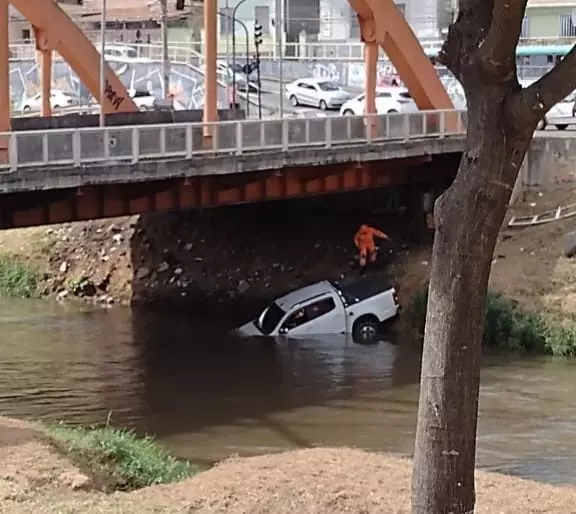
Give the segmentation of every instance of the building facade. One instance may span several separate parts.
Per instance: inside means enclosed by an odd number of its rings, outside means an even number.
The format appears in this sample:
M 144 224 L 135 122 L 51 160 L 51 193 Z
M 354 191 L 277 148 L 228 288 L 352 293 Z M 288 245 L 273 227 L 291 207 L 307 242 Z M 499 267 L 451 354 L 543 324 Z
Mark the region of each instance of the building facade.
M 567 38 L 576 37 L 576 0 L 530 0 L 528 4 L 524 21 L 522 36 L 537 39 L 544 39 Z

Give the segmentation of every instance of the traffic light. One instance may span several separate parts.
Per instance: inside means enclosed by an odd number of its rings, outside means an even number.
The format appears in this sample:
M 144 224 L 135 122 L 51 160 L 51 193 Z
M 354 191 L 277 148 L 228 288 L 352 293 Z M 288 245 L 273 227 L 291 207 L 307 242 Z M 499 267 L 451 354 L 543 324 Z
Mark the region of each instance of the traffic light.
M 261 45 L 263 40 L 262 41 L 263 31 L 262 26 L 260 23 L 256 22 L 254 26 L 254 42 L 256 46 L 257 46 Z
M 182 11 L 183 9 L 184 11 L 185 4 L 185 0 L 176 0 L 176 10 Z

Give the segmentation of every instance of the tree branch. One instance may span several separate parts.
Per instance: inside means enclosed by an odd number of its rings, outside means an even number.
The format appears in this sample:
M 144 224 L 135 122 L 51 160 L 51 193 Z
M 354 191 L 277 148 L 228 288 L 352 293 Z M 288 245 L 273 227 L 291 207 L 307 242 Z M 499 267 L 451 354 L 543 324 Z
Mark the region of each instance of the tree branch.
M 501 76 L 502 81 L 509 80 L 516 69 L 516 48 L 521 32 L 523 18 L 528 0 L 493 0 L 492 17 L 489 29 L 485 40 L 480 42 L 480 60 L 485 71 L 492 75 Z
M 536 82 L 512 95 L 508 108 L 510 115 L 509 119 L 514 119 L 515 125 L 520 126 L 530 124 L 535 126 L 542 117 L 556 104 L 576 89 L 576 46 L 575 44 L 567 55 L 547 73 Z
M 450 25 L 447 37 L 438 56 L 440 62 L 448 67 L 457 78 L 462 82 L 462 69 L 472 62 L 477 55 L 480 42 L 484 40 L 491 23 L 494 0 L 459 0 L 457 19 Z

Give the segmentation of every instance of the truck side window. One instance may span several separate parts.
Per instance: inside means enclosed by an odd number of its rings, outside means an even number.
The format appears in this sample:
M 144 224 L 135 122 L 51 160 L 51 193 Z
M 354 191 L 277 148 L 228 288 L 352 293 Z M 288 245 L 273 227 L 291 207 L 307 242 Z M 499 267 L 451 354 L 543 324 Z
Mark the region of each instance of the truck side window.
M 291 315 L 288 318 L 283 325 L 283 328 L 290 330 L 302 325 L 334 310 L 336 306 L 333 298 L 330 297 L 313 303 L 303 308 L 299 309 Z

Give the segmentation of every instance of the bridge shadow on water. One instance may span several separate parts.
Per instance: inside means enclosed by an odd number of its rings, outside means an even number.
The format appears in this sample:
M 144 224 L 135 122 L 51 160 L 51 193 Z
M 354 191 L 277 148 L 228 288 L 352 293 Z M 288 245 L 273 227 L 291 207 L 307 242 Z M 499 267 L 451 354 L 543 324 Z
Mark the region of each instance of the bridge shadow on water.
M 370 397 L 385 390 L 414 384 L 418 376 L 419 356 L 412 348 L 385 341 L 369 346 L 356 345 L 345 336 L 283 342 L 266 339 L 243 340 L 225 333 L 216 319 L 200 323 L 167 315 L 153 317 L 137 311 L 132 315 L 135 343 L 139 345 L 143 386 L 142 405 L 147 411 L 143 417 L 146 421 L 145 429 L 160 436 L 203 430 L 222 425 L 255 423 L 275 432 L 294 446 L 310 446 L 309 442 L 273 418 L 277 413 L 352 400 L 357 396 L 365 397 L 370 403 Z M 341 405 L 354 417 L 357 406 Z

